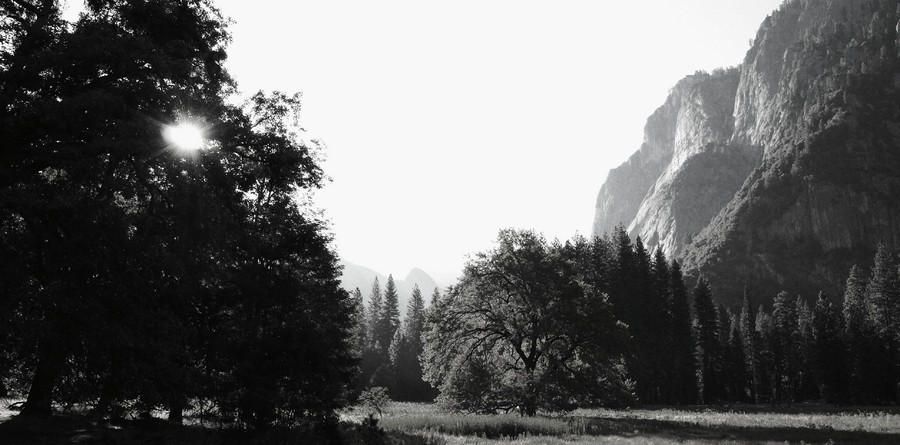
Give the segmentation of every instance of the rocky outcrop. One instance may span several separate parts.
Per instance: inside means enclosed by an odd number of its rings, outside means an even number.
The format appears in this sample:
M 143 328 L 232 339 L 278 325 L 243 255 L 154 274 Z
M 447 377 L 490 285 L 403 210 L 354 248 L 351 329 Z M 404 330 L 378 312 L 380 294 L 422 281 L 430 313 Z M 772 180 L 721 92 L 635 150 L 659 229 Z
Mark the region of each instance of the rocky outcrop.
M 703 208 L 702 217 L 672 207 L 672 197 L 685 194 L 671 187 L 675 184 L 684 184 L 681 168 L 693 157 L 708 152 L 728 155 L 729 150 L 722 145 L 730 138 L 733 126 L 731 118 L 739 72 L 735 69 L 717 70 L 712 74 L 699 72 L 685 78 L 673 87 L 665 103 L 651 115 L 645 126 L 643 145 L 626 163 L 610 172 L 598 195 L 593 232 L 596 236 L 610 231 L 617 225 L 627 226 L 630 233 L 641 236 L 650 247 L 660 244 L 668 254 L 673 254 L 681 245 L 675 239 L 698 232 L 724 203 L 720 201 L 710 209 Z M 730 187 L 730 197 L 739 185 Z
M 745 284 L 761 298 L 769 298 L 782 289 L 812 297 L 820 290 L 838 296 L 851 264 L 868 265 L 879 242 L 900 248 L 900 41 L 900 8 L 897 1 L 819 0 L 790 0 L 764 21 L 740 69 L 731 107 L 725 102 L 709 100 L 708 114 L 694 113 L 681 127 L 719 129 L 715 137 L 694 139 L 679 162 L 679 148 L 673 145 L 671 156 L 650 184 L 621 194 L 629 200 L 642 195 L 631 219 L 626 222 L 632 235 L 641 235 L 647 245 L 658 245 L 671 255 L 682 259 L 688 275 L 705 274 L 722 300 L 736 307 Z M 599 204 L 596 222 L 607 220 Z M 603 202 L 617 202 L 614 195 Z

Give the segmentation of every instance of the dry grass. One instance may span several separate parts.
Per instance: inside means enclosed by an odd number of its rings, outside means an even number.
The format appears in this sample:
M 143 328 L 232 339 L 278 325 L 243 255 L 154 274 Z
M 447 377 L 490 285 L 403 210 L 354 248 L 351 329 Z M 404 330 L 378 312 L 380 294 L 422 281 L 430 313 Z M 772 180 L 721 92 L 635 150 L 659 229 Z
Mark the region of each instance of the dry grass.
M 565 416 L 539 416 L 527 419 L 514 415 L 488 416 L 441 412 L 436 406 L 427 404 L 394 403 L 387 408 L 380 423 L 387 431 L 428 437 L 432 443 L 463 444 L 647 444 L 720 444 L 827 444 L 831 443 L 886 444 L 900 443 L 900 415 L 897 410 L 846 408 L 806 405 L 783 408 L 752 406 L 734 406 L 716 409 L 702 407 L 681 409 L 666 408 L 629 410 L 610 410 L 602 409 L 580 410 Z M 363 414 L 358 411 L 349 411 L 346 416 L 351 419 Z

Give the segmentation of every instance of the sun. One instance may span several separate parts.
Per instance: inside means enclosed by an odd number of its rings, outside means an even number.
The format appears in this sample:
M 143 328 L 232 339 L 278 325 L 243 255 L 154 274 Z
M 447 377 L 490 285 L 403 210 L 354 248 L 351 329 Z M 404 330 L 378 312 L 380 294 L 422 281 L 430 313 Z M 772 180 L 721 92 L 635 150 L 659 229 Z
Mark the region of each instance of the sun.
M 168 142 L 180 150 L 191 152 L 199 150 L 204 146 L 204 133 L 203 129 L 195 124 L 186 122 L 183 122 L 176 125 L 167 126 L 164 131 L 164 135 Z

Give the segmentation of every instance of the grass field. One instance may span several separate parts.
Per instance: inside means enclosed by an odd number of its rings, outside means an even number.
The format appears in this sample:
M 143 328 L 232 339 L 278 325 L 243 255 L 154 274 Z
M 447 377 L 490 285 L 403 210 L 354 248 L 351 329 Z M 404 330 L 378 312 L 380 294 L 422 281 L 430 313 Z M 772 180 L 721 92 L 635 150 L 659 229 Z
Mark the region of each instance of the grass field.
M 533 418 L 524 418 L 517 415 L 476 415 L 448 413 L 431 404 L 391 403 L 384 410 L 377 424 L 385 430 L 385 434 L 368 435 L 361 424 L 367 413 L 363 408 L 354 408 L 341 413 L 341 443 L 350 444 L 380 443 L 395 445 L 487 445 L 650 444 L 900 444 L 900 408 L 835 407 L 822 405 L 766 406 L 738 405 L 721 407 L 647 408 L 628 410 L 585 409 L 562 415 L 540 415 Z M 161 420 L 101 421 L 83 415 L 63 414 L 41 424 L 27 423 L 16 425 L 15 411 L 0 410 L 0 444 L 71 444 L 118 444 L 141 443 L 166 444 L 282 444 L 315 443 L 308 433 L 295 429 L 272 430 L 261 435 L 237 431 L 221 430 L 210 425 L 172 426 Z
M 900 444 L 900 410 L 893 408 L 856 408 L 807 405 L 784 407 L 738 405 L 713 409 L 702 407 L 681 409 L 665 408 L 651 408 L 631 410 L 608 410 L 602 409 L 580 410 L 564 416 L 538 416 L 534 418 L 523 418 L 516 415 L 469 415 L 440 412 L 434 405 L 393 403 L 385 411 L 379 423 L 386 431 L 422 437 L 426 443 L 469 444 L 692 444 L 786 444 L 829 444 Z M 344 414 L 347 420 L 354 421 L 364 416 L 359 409 Z

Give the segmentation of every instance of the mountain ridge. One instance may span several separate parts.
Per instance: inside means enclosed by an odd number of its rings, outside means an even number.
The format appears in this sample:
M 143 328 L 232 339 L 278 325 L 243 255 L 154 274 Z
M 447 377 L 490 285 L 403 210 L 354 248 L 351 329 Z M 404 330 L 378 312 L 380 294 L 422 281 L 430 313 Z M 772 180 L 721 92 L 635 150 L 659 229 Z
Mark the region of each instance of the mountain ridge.
M 370 268 L 347 261 L 341 260 L 342 271 L 341 278 L 341 287 L 349 292 L 359 288 L 367 305 L 374 280 L 377 276 L 383 293 L 388 277 Z M 418 285 L 427 305 L 435 288 L 442 290 L 438 283 L 426 272 L 414 266 L 403 279 L 394 276 L 394 281 L 397 288 L 401 314 L 405 314 L 408 303 L 415 285 Z
M 746 284 L 764 301 L 783 289 L 812 298 L 820 290 L 839 296 L 851 264 L 868 265 L 879 242 L 895 249 L 900 243 L 900 53 L 900 5 L 898 1 L 789 0 L 764 20 L 739 69 L 693 78 L 700 87 L 718 93 L 703 95 L 675 86 L 665 104 L 647 120 L 645 143 L 625 164 L 611 171 L 597 198 L 594 235 L 608 231 L 617 223 L 624 223 L 631 236 L 640 236 L 649 248 L 659 247 L 671 258 L 680 259 L 689 278 L 706 275 L 721 301 L 735 308 Z M 628 177 L 631 160 L 648 149 L 647 140 L 664 141 L 656 146 L 665 165 L 648 164 L 643 176 Z M 661 114 L 676 117 L 674 122 L 660 121 L 660 110 L 675 106 Z

